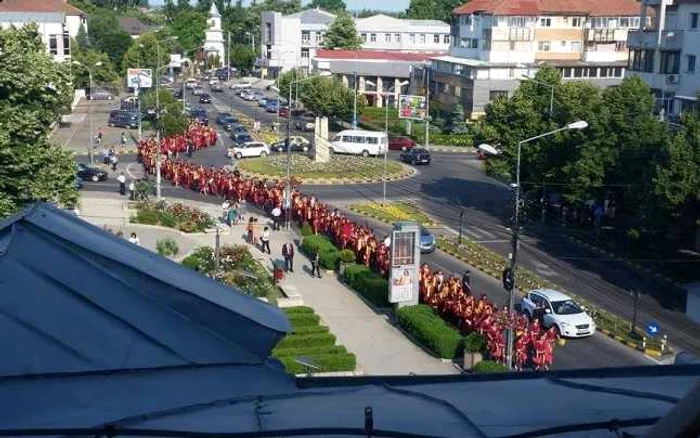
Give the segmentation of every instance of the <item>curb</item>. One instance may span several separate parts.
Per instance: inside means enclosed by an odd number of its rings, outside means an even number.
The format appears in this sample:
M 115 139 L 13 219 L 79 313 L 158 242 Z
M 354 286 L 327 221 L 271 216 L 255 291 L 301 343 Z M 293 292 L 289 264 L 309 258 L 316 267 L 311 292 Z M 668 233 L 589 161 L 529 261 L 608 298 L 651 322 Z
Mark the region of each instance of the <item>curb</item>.
M 383 178 L 379 177 L 375 178 L 324 178 L 320 179 L 312 178 L 306 178 L 295 176 L 292 177 L 301 181 L 301 184 L 314 185 L 349 185 L 366 184 L 382 182 Z M 284 177 L 256 173 L 247 171 L 238 167 L 238 169 L 244 177 L 263 179 L 279 179 Z M 411 170 L 397 175 L 392 175 L 387 178 L 387 181 L 395 181 L 409 178 L 414 176 L 417 174 L 417 170 L 403 165 Z
M 136 154 L 138 149 L 134 148 L 125 148 L 123 149 L 119 148 L 121 149 L 115 150 L 116 155 Z M 91 155 L 87 152 L 83 151 L 78 151 L 75 150 L 71 151 L 73 156 L 88 156 Z M 100 157 L 100 163 L 101 161 L 101 151 L 102 150 L 98 151 L 97 150 L 93 152 L 93 155 L 97 156 L 99 153 Z

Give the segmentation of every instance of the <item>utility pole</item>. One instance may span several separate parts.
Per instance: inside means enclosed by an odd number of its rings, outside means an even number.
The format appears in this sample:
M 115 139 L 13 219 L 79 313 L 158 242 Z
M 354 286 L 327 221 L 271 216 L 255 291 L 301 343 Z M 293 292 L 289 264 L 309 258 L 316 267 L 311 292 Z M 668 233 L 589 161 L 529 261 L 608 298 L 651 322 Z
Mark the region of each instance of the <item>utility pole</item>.
M 227 45 L 226 61 L 227 75 L 227 82 L 230 82 L 230 47 L 231 33 L 230 31 L 228 32 Z
M 157 44 L 157 64 L 153 75 L 156 81 L 156 137 L 157 151 L 156 174 L 156 196 L 158 200 L 162 200 L 161 191 L 161 166 L 162 164 L 160 134 L 161 127 L 160 112 L 159 89 L 160 80 L 159 71 L 161 62 L 160 49 L 160 44 Z M 139 112 L 139 118 L 140 116 L 140 110 Z M 139 104 L 140 106 L 140 99 Z
M 353 129 L 357 128 L 357 106 L 358 84 L 358 78 L 356 69 L 353 73 L 354 83 L 354 95 L 353 112 L 352 127 Z
M 430 66 L 426 70 L 426 108 L 425 131 L 425 148 L 427 149 L 429 145 L 429 140 L 430 118 L 429 106 L 430 92 Z
M 214 271 L 215 278 L 218 274 L 220 269 L 220 231 L 218 226 L 216 227 L 215 242 L 214 260 L 215 266 L 215 273 Z
M 94 149 L 95 145 L 94 140 L 94 131 L 92 110 L 93 90 L 93 80 L 92 69 L 86 66 L 87 70 L 88 68 L 90 93 L 89 98 L 89 112 L 88 116 L 89 120 L 89 125 L 90 133 L 88 137 L 89 146 L 88 150 L 90 162 L 90 166 L 94 166 Z
M 291 178 L 291 113 L 292 88 L 295 82 L 293 80 L 289 85 L 289 92 L 287 126 L 286 140 L 287 156 L 287 198 L 285 202 L 288 207 L 286 214 L 286 228 L 289 229 L 291 225 L 291 193 L 292 189 Z M 280 103 L 278 99 L 278 109 L 279 111 Z M 296 72 L 295 77 L 296 79 Z
M 640 293 L 638 289 L 634 289 L 632 293 L 634 297 L 634 301 L 633 316 L 631 324 L 630 333 L 634 335 L 635 333 L 635 329 L 637 325 L 638 313 L 638 309 L 639 297 Z

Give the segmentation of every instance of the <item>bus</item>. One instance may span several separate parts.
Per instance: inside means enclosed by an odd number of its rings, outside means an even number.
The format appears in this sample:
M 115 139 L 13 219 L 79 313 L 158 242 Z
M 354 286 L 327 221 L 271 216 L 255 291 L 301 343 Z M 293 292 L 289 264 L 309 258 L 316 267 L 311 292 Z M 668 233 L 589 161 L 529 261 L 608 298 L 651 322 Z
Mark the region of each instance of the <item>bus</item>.
M 371 155 L 375 156 L 380 155 L 385 153 L 387 146 L 387 138 L 384 132 L 380 131 L 350 130 L 344 130 L 334 136 L 330 145 L 330 152 L 335 153 L 359 155 L 366 157 Z

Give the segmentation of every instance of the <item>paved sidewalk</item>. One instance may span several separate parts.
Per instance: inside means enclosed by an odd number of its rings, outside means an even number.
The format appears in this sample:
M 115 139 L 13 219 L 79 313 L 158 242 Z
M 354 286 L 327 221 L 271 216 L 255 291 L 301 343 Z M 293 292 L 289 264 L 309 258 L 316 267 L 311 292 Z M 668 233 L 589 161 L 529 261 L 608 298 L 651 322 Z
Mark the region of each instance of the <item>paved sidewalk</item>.
M 288 273 L 282 283 L 293 285 L 303 297 L 304 304 L 312 307 L 334 334 L 340 343 L 356 354 L 359 370 L 368 375 L 447 374 L 454 374 L 458 372 L 453 365 L 432 357 L 405 337 L 402 332 L 392 325 L 387 315 L 375 312 L 350 289 L 338 281 L 334 273 L 327 273 L 320 279 L 310 277 L 310 261 L 298 250 L 295 259 L 295 273 Z M 92 193 L 82 197 L 80 215 L 93 224 L 106 225 L 114 231 L 121 230 L 126 239 L 133 230 L 139 236 L 142 246 L 155 251 L 156 240 L 167 236 L 177 240 L 180 251 L 175 260 L 180 260 L 198 245 L 214 245 L 215 235 L 183 235 L 179 232 L 128 223 L 129 212 L 125 208 L 126 200 L 115 193 Z M 274 231 L 271 240 L 272 256 L 264 254 L 257 248 L 251 248 L 252 254 L 270 268 L 273 260 L 281 259 L 281 246 L 288 241 L 298 243 L 299 236 L 293 231 Z M 221 244 L 247 244 L 244 239 L 245 226 L 241 224 L 230 229 L 226 228 L 220 236 Z M 189 201 L 184 201 L 189 205 L 196 206 L 217 217 L 221 214 L 217 204 Z M 261 224 L 268 224 L 268 219 L 260 215 L 258 209 L 251 209 L 246 216 L 252 215 L 260 218 Z

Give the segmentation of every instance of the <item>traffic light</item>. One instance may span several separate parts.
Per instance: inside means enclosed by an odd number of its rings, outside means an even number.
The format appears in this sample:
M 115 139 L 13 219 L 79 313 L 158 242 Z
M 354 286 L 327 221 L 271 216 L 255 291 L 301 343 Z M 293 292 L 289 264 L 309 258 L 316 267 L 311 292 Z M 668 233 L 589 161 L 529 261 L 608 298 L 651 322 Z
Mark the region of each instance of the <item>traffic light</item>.
M 502 279 L 503 287 L 506 291 L 510 291 L 513 289 L 514 285 L 514 279 L 512 274 L 512 270 L 509 268 L 505 268 L 503 271 L 502 275 Z

